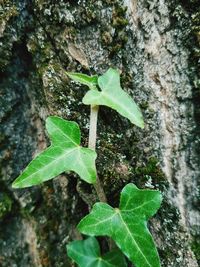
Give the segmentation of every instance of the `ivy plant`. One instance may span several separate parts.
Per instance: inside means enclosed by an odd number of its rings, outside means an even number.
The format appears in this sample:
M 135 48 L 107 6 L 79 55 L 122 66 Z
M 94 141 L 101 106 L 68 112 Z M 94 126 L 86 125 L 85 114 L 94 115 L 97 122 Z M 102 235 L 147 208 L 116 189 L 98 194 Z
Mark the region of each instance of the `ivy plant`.
M 122 267 L 126 267 L 127 265 L 125 259 L 123 255 L 119 249 L 114 249 L 111 251 L 101 256 L 99 244 L 97 240 L 93 237 L 86 238 L 88 239 L 74 241 L 67 245 L 67 249 L 69 257 L 73 259 L 80 267 L 117 267 L 115 266 Z
M 128 184 L 123 188 L 121 195 L 119 208 L 113 208 L 106 203 L 96 203 L 93 208 L 90 214 L 83 218 L 77 227 L 82 233 L 93 236 L 97 236 L 106 235 L 110 237 L 115 241 L 117 245 L 134 264 L 139 267 L 145 267 L 150 266 L 155 267 L 159 266 L 159 259 L 157 251 L 151 235 L 147 227 L 147 219 L 154 215 L 160 206 L 161 198 L 159 191 L 145 190 L 140 190 L 133 184 Z
M 82 179 L 89 183 L 94 183 L 96 179 L 96 173 L 95 164 L 96 154 L 93 150 L 86 148 L 80 147 L 80 130 L 78 124 L 74 122 L 64 120 L 64 119 L 57 117 L 49 116 L 46 121 L 46 128 L 48 133 L 51 140 L 51 146 L 44 151 L 40 154 L 31 162 L 20 176 L 14 181 L 13 186 L 15 188 L 20 188 L 35 185 L 55 177 L 65 171 L 73 171 L 77 173 Z
M 13 188 L 21 188 L 36 185 L 53 178 L 63 172 L 73 171 L 79 175 L 81 179 L 88 183 L 93 184 L 100 202 L 97 202 L 89 214 L 81 220 L 77 227 L 81 233 L 91 237 L 81 240 L 74 241 L 67 245 L 67 252 L 69 257 L 80 267 L 126 267 L 128 258 L 136 267 L 160 267 L 160 262 L 157 250 L 151 234 L 148 229 L 147 224 L 148 220 L 157 212 L 161 204 L 162 197 L 160 191 L 145 189 L 141 190 L 131 183 L 126 185 L 123 189 L 121 193 L 119 208 L 113 208 L 108 204 L 105 192 L 96 172 L 95 160 L 97 156 L 95 150 L 96 143 L 98 111 L 100 105 L 110 107 L 126 118 L 132 123 L 141 128 L 144 128 L 144 124 L 142 114 L 139 108 L 132 98 L 121 88 L 120 81 L 120 75 L 118 70 L 110 68 L 107 72 L 100 76 L 90 76 L 80 73 L 65 73 L 74 81 L 85 85 L 90 89 L 86 93 L 83 99 L 83 103 L 90 106 L 90 123 L 88 148 L 82 147 L 80 143 L 81 136 L 79 127 L 76 122 L 68 121 L 55 116 L 48 117 L 46 121 L 46 128 L 51 141 L 51 146 L 42 152 L 29 164 L 18 178 L 13 183 Z M 115 248 L 101 256 L 100 247 L 95 236 L 106 236 L 110 238 L 109 243 L 115 242 Z

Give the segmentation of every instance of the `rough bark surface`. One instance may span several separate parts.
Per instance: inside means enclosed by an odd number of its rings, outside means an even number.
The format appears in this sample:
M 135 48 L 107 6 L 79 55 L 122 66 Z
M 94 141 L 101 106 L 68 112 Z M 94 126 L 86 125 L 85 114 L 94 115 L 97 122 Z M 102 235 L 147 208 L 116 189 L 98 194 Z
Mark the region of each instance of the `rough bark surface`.
M 93 189 L 81 182 L 74 173 L 64 174 L 53 180 L 39 186 L 22 190 L 13 190 L 10 184 L 36 154 L 49 144 L 43 125 L 48 114 L 61 116 L 79 122 L 82 132 L 82 144 L 87 145 L 89 114 L 89 108 L 81 103 L 85 88 L 70 81 L 64 71 L 81 71 L 89 74 L 102 73 L 110 66 L 118 67 L 122 73 L 122 85 L 139 104 L 143 112 L 145 120 L 145 129 L 141 130 L 133 126 L 115 112 L 102 107 L 99 114 L 97 150 L 99 155 L 97 162 L 99 176 L 103 183 L 110 205 L 117 205 L 120 191 L 126 183 L 133 182 L 141 188 L 158 188 L 163 192 L 164 198 L 163 204 L 159 212 L 151 221 L 151 230 L 157 243 L 163 267 L 197 267 L 200 259 L 199 175 L 199 145 L 200 89 L 197 70 L 197 63 L 200 52 L 199 46 L 200 16 L 198 9 L 198 1 L 142 0 L 92 0 L 84 1 L 2 0 L 0 4 L 0 71 L 1 75 L 0 90 L 0 267 L 59 267 L 74 266 L 66 256 L 65 247 L 68 241 L 76 238 L 75 227 L 82 216 L 86 214 L 96 200 L 92 195 Z

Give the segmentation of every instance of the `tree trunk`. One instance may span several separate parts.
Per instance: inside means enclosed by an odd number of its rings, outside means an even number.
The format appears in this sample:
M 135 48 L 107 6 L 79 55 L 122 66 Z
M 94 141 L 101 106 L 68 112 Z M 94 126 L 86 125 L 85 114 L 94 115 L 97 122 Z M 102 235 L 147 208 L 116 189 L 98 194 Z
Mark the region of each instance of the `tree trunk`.
M 57 115 L 79 123 L 82 133 L 82 144 L 86 147 L 88 138 L 89 107 L 83 105 L 81 101 L 87 88 L 71 82 L 64 71 L 75 71 L 90 74 L 103 74 L 111 65 L 121 71 L 122 85 L 141 107 L 145 121 L 145 127 L 142 131 L 111 110 L 101 106 L 99 116 L 97 150 L 98 154 L 97 167 L 100 178 L 104 186 L 109 203 L 114 206 L 118 205 L 120 191 L 127 182 L 132 182 L 141 188 L 159 188 L 164 196 L 163 204 L 159 212 L 150 222 L 151 231 L 156 241 L 163 266 L 172 267 L 197 267 L 200 260 L 199 252 L 200 248 L 199 185 L 199 111 L 200 90 L 197 69 L 197 63 L 200 52 L 198 41 L 200 28 L 199 23 L 198 0 L 177 1 L 163 0 L 124 0 L 52 1 L 1 0 L 0 5 L 0 61 L 1 71 L 0 96 L 0 267 L 59 267 L 74 266 L 67 257 L 65 247 L 68 242 L 77 238 L 76 225 L 89 210 L 97 199 L 91 187 L 80 181 L 74 173 L 65 173 L 54 179 L 39 186 L 21 190 L 13 190 L 10 185 L 31 159 L 49 144 L 44 125 L 47 115 Z

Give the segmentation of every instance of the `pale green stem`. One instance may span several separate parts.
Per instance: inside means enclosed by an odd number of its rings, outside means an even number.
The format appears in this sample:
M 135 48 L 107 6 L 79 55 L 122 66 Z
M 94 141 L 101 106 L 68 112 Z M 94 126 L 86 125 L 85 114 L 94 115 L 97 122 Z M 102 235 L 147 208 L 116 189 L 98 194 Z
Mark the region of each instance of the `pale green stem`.
M 88 147 L 91 149 L 95 150 L 96 148 L 97 129 L 97 122 L 99 106 L 92 106 L 91 104 L 90 113 L 90 123 L 89 136 Z M 95 191 L 96 189 L 97 195 L 98 197 L 101 202 L 105 202 L 106 203 L 107 201 L 105 193 L 101 184 L 101 182 L 98 176 L 98 174 L 96 178 L 96 182 L 94 185 Z
M 96 149 L 97 130 L 97 122 L 98 116 L 99 106 L 92 106 L 91 104 L 90 111 L 90 125 L 89 136 L 88 147 L 94 150 Z M 94 185 L 94 187 L 97 193 L 97 195 L 100 201 L 103 202 L 107 203 L 107 200 L 103 187 L 99 178 L 97 174 L 96 182 Z M 109 237 L 108 242 L 108 243 L 110 250 L 111 250 L 116 247 L 113 241 Z

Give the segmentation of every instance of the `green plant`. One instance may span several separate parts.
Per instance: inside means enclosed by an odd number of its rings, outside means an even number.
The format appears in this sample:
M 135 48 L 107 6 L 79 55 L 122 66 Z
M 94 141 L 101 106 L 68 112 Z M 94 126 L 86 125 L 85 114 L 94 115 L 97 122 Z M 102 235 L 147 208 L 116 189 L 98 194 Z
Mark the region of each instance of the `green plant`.
M 100 254 L 100 248 L 97 240 L 93 237 L 90 237 L 82 241 L 83 240 L 80 240 L 71 242 L 67 247 L 69 257 L 73 258 L 78 263 L 80 267 L 86 267 L 84 266 L 91 267 L 95 266 L 102 267 L 117 267 L 115 266 L 121 267 L 125 267 L 126 263 L 125 259 L 123 255 L 119 249 L 114 249 L 111 251 L 102 256 Z
M 134 124 L 141 128 L 145 127 L 140 109 L 126 92 L 122 90 L 120 83 L 120 76 L 117 70 L 110 68 L 106 73 L 99 77 L 76 73 L 67 73 L 68 76 L 75 81 L 88 86 L 90 90 L 86 94 L 83 99 L 83 103 L 91 106 L 90 119 L 89 142 L 88 148 L 84 148 L 80 146 L 80 131 L 78 125 L 74 122 L 67 121 L 55 116 L 47 118 L 46 123 L 46 127 L 51 140 L 51 146 L 35 158 L 27 167 L 24 171 L 13 183 L 13 187 L 20 188 L 35 185 L 50 179 L 65 171 L 74 171 L 86 182 L 94 184 L 98 197 L 101 202 L 95 204 L 89 215 L 82 219 L 78 226 L 78 230 L 82 233 L 92 237 L 85 240 L 74 241 L 67 245 L 68 255 L 81 267 L 85 266 L 90 267 L 107 267 L 117 266 L 122 267 L 127 266 L 123 253 L 136 267 L 160 267 L 160 262 L 156 247 L 147 226 L 147 220 L 156 213 L 160 206 L 162 198 L 160 192 L 155 190 L 141 190 L 131 183 L 126 185 L 121 193 L 120 203 L 119 208 L 113 208 L 107 204 L 106 196 L 97 174 L 95 165 L 96 153 L 95 151 L 96 141 L 98 106 L 102 105 L 110 107 L 128 119 Z M 105 255 L 101 256 L 98 242 L 93 236 L 107 236 L 113 239 L 119 249 L 113 249 Z

